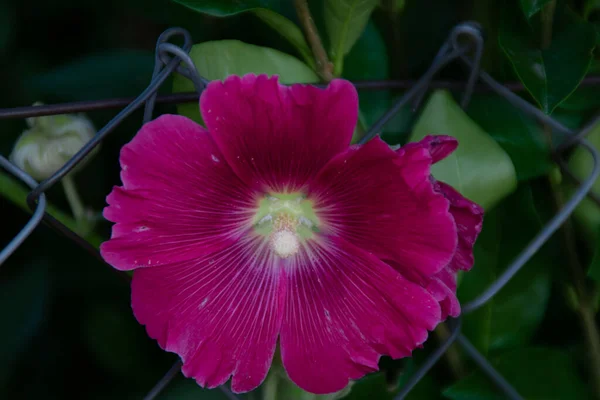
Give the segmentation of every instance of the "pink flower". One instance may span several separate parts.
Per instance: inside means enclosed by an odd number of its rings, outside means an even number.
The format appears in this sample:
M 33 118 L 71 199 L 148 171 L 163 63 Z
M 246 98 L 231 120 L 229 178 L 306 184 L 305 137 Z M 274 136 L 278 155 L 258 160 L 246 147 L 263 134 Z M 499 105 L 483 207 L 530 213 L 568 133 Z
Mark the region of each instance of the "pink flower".
M 482 210 L 446 185 L 430 178 L 430 165 L 456 148 L 456 140 L 445 137 L 429 138 L 394 152 L 379 137 L 362 146 L 349 146 L 358 111 L 357 94 L 351 83 L 335 79 L 325 90 L 303 85 L 281 86 L 276 78 L 248 75 L 211 83 L 201 97 L 200 106 L 208 130 L 181 116 L 165 115 L 147 124 L 121 152 L 122 187 L 114 187 L 103 215 L 114 223 L 111 239 L 101 246 L 105 260 L 119 270 L 135 270 L 132 285 L 132 307 L 136 317 L 165 350 L 179 354 L 183 362 L 183 374 L 210 388 L 223 384 L 231 377 L 233 392 L 252 391 L 266 378 L 278 340 L 283 363 L 291 379 L 300 387 L 315 394 L 341 390 L 351 380 L 377 370 L 380 356 L 406 357 L 426 340 L 429 331 L 448 315 L 459 315 L 459 305 L 455 296 L 455 271 L 472 266 L 472 246 L 481 227 Z

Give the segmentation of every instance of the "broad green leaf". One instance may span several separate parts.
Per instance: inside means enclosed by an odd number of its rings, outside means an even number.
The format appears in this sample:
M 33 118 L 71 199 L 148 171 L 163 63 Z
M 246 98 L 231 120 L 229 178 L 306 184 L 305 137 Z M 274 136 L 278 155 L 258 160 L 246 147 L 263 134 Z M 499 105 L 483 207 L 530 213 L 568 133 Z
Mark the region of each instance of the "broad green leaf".
M 152 52 L 132 50 L 113 50 L 106 52 L 88 55 L 43 74 L 30 77 L 26 80 L 25 86 L 29 94 L 37 100 L 52 98 L 58 98 L 64 101 L 91 100 L 119 97 L 137 96 L 150 82 L 153 70 L 154 58 Z
M 585 76 L 592 60 L 592 51 L 595 46 L 595 35 L 592 25 L 585 23 L 572 23 L 568 25 L 561 31 L 555 32 L 551 45 L 547 49 L 541 50 L 537 47 L 537 40 L 525 29 L 515 29 L 515 23 L 511 22 L 504 26 L 499 35 L 499 43 L 512 65 L 514 70 L 526 88 L 538 103 L 543 111 L 549 114 L 575 90 Z
M 388 58 L 385 43 L 381 35 L 373 23 L 369 22 L 364 32 L 346 58 L 347 63 L 347 67 L 344 71 L 343 76 L 345 79 L 358 81 L 361 80 L 385 80 L 389 78 Z M 359 97 L 360 109 L 367 128 L 380 118 L 391 106 L 391 92 L 388 90 L 381 90 L 373 91 L 366 90 L 359 93 Z
M 4 385 L 12 372 L 13 365 L 19 358 L 38 330 L 45 316 L 49 293 L 48 268 L 47 261 L 39 257 L 33 257 L 21 264 L 19 269 L 14 276 L 3 274 L 3 279 L 0 280 L 0 313 L 3 327 L 0 331 L 0 381 L 0 388 Z
M 339 76 L 343 70 L 344 57 L 350 50 L 361 35 L 365 28 L 372 12 L 378 3 L 378 0 L 325 0 L 324 6 L 325 10 L 324 15 L 326 27 L 330 43 L 330 53 L 334 63 L 334 73 Z
M 545 5 L 552 0 L 520 0 L 520 5 L 521 9 L 525 16 L 529 19 L 542 10 Z
M 458 190 L 466 197 L 489 209 L 514 190 L 516 186 L 516 178 L 515 169 L 508 155 L 485 131 L 469 118 L 447 91 L 435 91 L 430 97 L 414 127 L 409 141 L 418 141 L 431 134 L 438 135 L 449 135 L 455 137 L 459 142 L 459 147 L 452 155 L 432 166 L 432 173 L 435 178 L 451 185 Z
M 526 400 L 561 400 L 586 399 L 590 398 L 586 387 L 581 378 L 577 373 L 578 369 L 571 358 L 564 352 L 556 349 L 542 348 L 521 348 L 502 355 L 496 359 L 491 360 L 494 367 L 517 391 Z M 502 400 L 506 398 L 489 379 L 484 373 L 479 370 L 443 391 L 444 395 L 451 400 Z
M 280 0 L 172 0 L 175 2 L 183 5 L 193 10 L 215 16 L 224 17 L 260 8 L 273 10 L 280 13 L 283 2 Z
M 554 165 L 540 124 L 498 95 L 485 95 L 475 95 L 467 110 L 468 115 L 491 136 L 495 139 L 498 143 L 509 155 L 514 165 L 518 181 L 527 180 L 547 174 Z
M 600 207 L 590 199 L 584 198 L 578 207 L 574 210 L 574 217 L 578 223 L 584 229 L 586 240 L 590 243 L 590 247 L 596 244 L 598 230 L 600 227 Z M 569 160 L 569 166 L 574 175 L 581 180 L 585 179 L 591 173 L 593 165 L 592 157 L 586 149 L 582 147 L 577 147 L 573 152 Z M 600 124 L 597 124 L 587 137 L 588 141 L 600 152 Z M 592 190 L 595 194 L 600 195 L 600 177 L 593 185 Z
M 490 349 L 508 348 L 526 344 L 542 321 L 549 301 L 551 285 L 550 269 L 553 264 L 558 262 L 551 246 L 545 246 L 527 263 L 491 301 L 473 313 L 465 315 L 463 331 L 484 355 Z M 521 185 L 518 190 L 485 216 L 483 230 L 475 245 L 475 265 L 471 271 L 463 275 L 458 291 L 459 300 L 464 304 L 481 294 L 507 267 L 542 228 L 544 221 L 534 201 L 531 187 Z
M 267 9 L 253 9 L 254 14 L 273 29 L 278 32 L 296 48 L 302 57 L 309 66 L 314 69 L 315 68 L 314 59 L 311 51 L 301 30 L 291 21 L 277 13 Z
M 193 0 L 173 0 L 195 11 L 210 15 L 222 17 L 230 16 L 248 11 L 252 12 L 265 23 L 281 35 L 294 46 L 305 61 L 312 67 L 314 67 L 314 60 L 310 49 L 302 32 L 296 24 L 289 19 L 282 15 L 285 3 L 280 0 L 215 0 L 211 1 Z
M 314 83 L 320 80 L 313 70 L 294 57 L 276 50 L 244 43 L 236 40 L 223 40 L 201 43 L 193 46 L 190 54 L 200 74 L 204 77 L 211 80 L 221 80 L 230 75 L 244 75 L 248 73 L 275 75 L 279 75 L 280 82 L 287 84 L 294 83 Z M 202 124 L 198 103 L 178 104 L 178 112 Z M 193 83 L 181 75 L 175 74 L 173 81 L 173 92 L 185 92 L 194 90 Z
M 568 98 L 559 105 L 560 109 L 575 111 L 584 111 L 597 109 L 600 105 L 600 96 L 597 95 L 598 91 L 598 87 L 595 85 L 587 85 L 581 84 Z M 600 60 L 593 60 L 588 71 L 588 76 L 600 74 Z M 598 28 L 597 47 L 600 43 L 600 24 Z

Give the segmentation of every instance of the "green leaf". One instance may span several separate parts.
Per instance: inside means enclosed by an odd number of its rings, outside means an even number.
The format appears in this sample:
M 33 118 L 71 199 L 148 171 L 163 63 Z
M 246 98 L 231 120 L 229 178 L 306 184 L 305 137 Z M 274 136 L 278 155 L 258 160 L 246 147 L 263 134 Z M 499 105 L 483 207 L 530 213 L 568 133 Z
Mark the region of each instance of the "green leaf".
M 337 75 L 342 75 L 344 58 L 361 35 L 366 26 L 372 12 L 378 3 L 378 0 L 326 0 L 324 5 L 325 9 L 324 15 L 325 23 L 331 46 L 330 53 L 334 63 L 334 73 Z
M 575 111 L 584 111 L 597 109 L 600 105 L 600 96 L 597 95 L 598 88 L 594 85 L 584 85 L 582 84 L 564 101 L 559 106 L 560 109 Z M 588 75 L 596 75 L 600 73 L 600 60 L 593 60 L 588 71 Z M 597 26 L 599 27 L 598 34 L 598 41 L 597 46 L 600 42 L 600 25 Z
M 547 49 L 541 50 L 536 45 L 537 41 L 533 39 L 531 34 L 522 29 L 515 29 L 516 23 L 512 22 L 503 27 L 499 36 L 499 42 L 502 49 L 510 61 L 516 74 L 544 112 L 549 114 L 575 90 L 585 76 L 592 60 L 592 51 L 595 46 L 595 33 L 593 27 L 586 23 L 572 23 L 568 25 L 561 31 L 555 32 L 551 45 Z
M 407 400 L 424 400 L 422 399 L 433 400 L 441 397 L 440 392 L 439 383 L 435 381 L 430 373 L 421 379 L 413 388 L 405 398 Z M 404 367 L 397 386 L 393 393 L 395 394 L 399 392 L 416 371 L 419 366 L 425 361 L 426 355 L 422 353 L 421 357 L 407 359 L 405 362 Z M 369 400 L 375 397 L 363 397 Z
M 389 75 L 388 58 L 385 43 L 383 38 L 373 23 L 369 22 L 364 32 L 358 40 L 346 58 L 347 66 L 343 74 L 344 78 L 350 80 L 384 80 L 389 79 Z M 368 127 L 378 120 L 391 106 L 391 91 L 387 90 L 366 90 L 359 93 L 359 97 L 360 109 L 365 123 Z
M 490 348 L 494 350 L 522 345 L 528 342 L 543 319 L 549 301 L 551 285 L 550 267 L 557 259 L 550 246 L 545 246 L 526 264 L 492 300 L 475 312 L 464 316 L 463 332 L 484 355 Z M 471 271 L 463 275 L 458 291 L 459 300 L 464 304 L 481 294 L 505 269 L 542 228 L 543 220 L 536 207 L 531 186 L 520 186 L 517 191 L 486 215 L 482 232 L 475 245 L 475 265 Z
M 301 30 L 292 22 L 278 13 L 265 9 L 253 9 L 254 14 L 273 29 L 278 32 L 296 48 L 306 63 L 313 69 L 315 69 L 314 59 L 311 51 Z
M 402 373 L 396 384 L 392 384 L 387 380 L 384 372 L 379 372 L 368 375 L 353 383 L 351 392 L 342 400 L 368 400 L 372 399 L 383 400 L 394 400 L 399 392 L 414 373 L 419 365 L 412 358 L 405 360 Z M 430 375 L 425 375 L 409 393 L 405 400 L 434 399 L 438 397 L 439 389 Z
M 586 234 L 584 237 L 592 249 L 595 245 L 597 240 L 600 236 L 597 235 L 600 228 L 600 207 L 590 199 L 584 198 L 574 212 L 574 217 L 578 224 L 582 227 Z M 593 165 L 592 157 L 586 149 L 582 147 L 577 147 L 573 152 L 569 160 L 569 166 L 574 175 L 581 180 L 585 179 L 591 173 Z M 600 151 L 600 124 L 597 124 L 595 128 L 587 135 L 587 140 L 593 145 L 595 149 Z M 600 177 L 593 185 L 592 190 L 594 193 L 600 195 Z
M 547 174 L 554 165 L 541 126 L 534 120 L 500 96 L 484 94 L 474 96 L 467 110 L 468 115 L 491 136 L 495 139 L 498 143 L 508 154 L 513 162 L 518 180 L 522 181 L 527 180 Z
M 430 134 L 454 136 L 459 142 L 459 147 L 453 154 L 433 166 L 431 171 L 434 177 L 451 185 L 461 192 L 464 196 L 482 205 L 485 209 L 489 209 L 514 190 L 516 186 L 516 176 L 514 166 L 506 152 L 479 126 L 469 118 L 447 91 L 435 91 L 430 97 L 414 127 L 409 141 L 418 141 Z
M 216 0 L 211 1 L 191 0 L 173 0 L 195 11 L 210 15 L 221 17 L 230 16 L 249 11 L 254 13 L 260 19 L 277 32 L 294 46 L 308 65 L 314 68 L 314 59 L 311 51 L 302 32 L 296 24 L 289 19 L 282 15 L 284 3 L 279 0 Z
M 277 12 L 281 11 L 282 1 L 280 0 L 172 0 L 177 3 L 181 4 L 193 10 L 215 16 L 222 17 L 230 16 L 244 12 L 260 8 L 273 10 L 273 11 Z
M 320 80 L 313 70 L 294 57 L 276 50 L 244 43 L 236 40 L 223 40 L 221 41 L 214 41 L 197 44 L 192 47 L 190 54 L 200 74 L 204 77 L 211 80 L 221 80 L 230 75 L 244 75 L 248 73 L 278 75 L 281 83 L 314 83 Z M 202 124 L 198 103 L 178 104 L 178 112 Z M 181 75 L 175 74 L 173 81 L 173 93 L 193 91 L 194 87 L 191 81 Z
M 552 0 L 520 0 L 521 9 L 525 16 L 529 19 L 539 12 L 545 5 Z
M 38 257 L 32 257 L 23 263 L 15 276 L 0 280 L 0 313 L 3 327 L 0 331 L 0 381 L 0 387 L 2 387 L 11 374 L 14 364 L 30 342 L 39 328 L 45 316 L 45 311 L 49 294 L 48 269 L 47 261 Z
M 150 82 L 153 70 L 154 56 L 151 52 L 132 50 L 113 50 L 86 56 L 59 67 L 49 72 L 28 78 L 25 87 L 29 94 L 37 100 L 43 100 L 49 97 L 57 97 L 63 100 L 73 101 L 80 100 L 91 100 L 121 97 L 137 96 Z
M 491 362 L 497 370 L 517 391 L 524 398 L 528 400 L 557 400 L 588 399 L 589 395 L 585 385 L 577 374 L 577 367 L 568 355 L 559 350 L 546 348 L 522 348 L 502 355 Z M 444 391 L 445 396 L 453 400 L 501 400 L 507 398 L 495 386 L 484 373 L 478 370 L 478 371 L 456 383 Z

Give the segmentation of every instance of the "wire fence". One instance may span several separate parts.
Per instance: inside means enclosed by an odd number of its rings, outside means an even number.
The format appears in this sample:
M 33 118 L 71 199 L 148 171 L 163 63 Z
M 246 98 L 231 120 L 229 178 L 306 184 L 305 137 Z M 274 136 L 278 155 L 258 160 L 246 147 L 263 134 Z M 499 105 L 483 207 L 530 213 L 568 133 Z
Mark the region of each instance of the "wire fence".
M 563 207 L 522 251 L 496 280 L 475 299 L 462 306 L 462 314 L 471 313 L 485 304 L 505 286 L 508 282 L 562 225 L 580 202 L 588 195 L 599 204 L 598 197 L 589 192 L 600 173 L 599 153 L 584 138 L 600 120 L 600 116 L 596 117 L 582 129 L 576 132 L 566 127 L 514 93 L 524 88 L 520 84 L 502 85 L 479 68 L 484 46 L 483 32 L 477 23 L 466 22 L 456 26 L 440 49 L 426 73 L 416 81 L 407 83 L 397 81 L 359 82 L 354 85 L 360 89 L 407 89 L 405 93 L 365 134 L 358 143 L 363 144 L 377 135 L 399 110 L 408 104 L 418 108 L 427 91 L 433 87 L 463 89 L 461 107 L 467 106 L 475 90 L 492 91 L 503 97 L 515 106 L 541 123 L 564 135 L 565 139 L 552 150 L 553 156 L 562 170 L 578 184 L 578 188 Z M 0 265 L 14 252 L 42 221 L 82 247 L 95 257 L 102 259 L 97 249 L 46 212 L 46 192 L 64 177 L 128 116 L 138 109 L 144 107 L 143 123 L 151 120 L 157 97 L 157 90 L 174 71 L 193 81 L 196 92 L 164 96 L 157 100 L 167 103 L 196 101 L 208 82 L 198 72 L 188 54 L 192 46 L 191 36 L 185 29 L 171 28 L 164 32 L 157 41 L 153 76 L 147 88 L 136 99 L 116 99 L 34 107 L 24 107 L 0 110 L 0 118 L 19 118 L 121 107 L 125 105 L 124 109 L 105 125 L 86 145 L 52 176 L 39 183 L 0 155 L 0 166 L 30 188 L 27 202 L 33 213 L 30 219 L 22 229 L 0 252 Z M 451 332 L 448 339 L 432 352 L 407 381 L 394 399 L 402 400 L 439 360 L 453 343 L 457 342 L 508 399 L 523 399 L 518 393 L 475 348 L 461 332 L 461 320 L 457 318 L 446 321 Z M 560 155 L 573 146 L 581 146 L 589 152 L 594 163 L 591 173 L 582 181 L 576 180 Z M 464 64 L 469 76 L 465 83 L 433 81 L 434 76 L 448 64 L 458 60 Z M 181 364 L 178 360 L 145 396 L 145 400 L 155 399 L 180 371 Z M 229 399 L 238 399 L 225 385 L 220 387 Z M 177 46 L 169 42 L 178 37 L 183 38 L 184 46 Z M 585 84 L 599 84 L 600 79 L 590 77 Z M 120 273 L 125 279 L 130 280 L 129 274 Z

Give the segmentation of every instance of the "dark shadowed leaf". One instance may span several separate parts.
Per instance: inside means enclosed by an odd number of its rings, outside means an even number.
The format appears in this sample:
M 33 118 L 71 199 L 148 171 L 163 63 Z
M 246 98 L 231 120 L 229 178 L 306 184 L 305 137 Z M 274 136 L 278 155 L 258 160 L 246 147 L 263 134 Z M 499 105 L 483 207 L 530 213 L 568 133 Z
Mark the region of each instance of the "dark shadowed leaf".
M 596 281 L 600 281 L 600 233 L 596 236 L 596 244 L 593 256 L 588 269 L 588 275 Z M 600 227 L 599 230 L 600 231 Z
M 277 12 L 281 12 L 284 1 L 280 0 L 172 0 L 193 10 L 211 15 L 223 17 L 233 15 L 251 10 L 260 8 L 269 9 Z
M 42 258 L 35 257 L 20 266 L 20 270 L 13 277 L 3 274 L 3 278 L 0 282 L 0 314 L 2 318 L 2 329 L 0 329 L 0 376 L 0 389 L 5 384 L 11 373 L 15 363 L 35 335 L 44 318 L 49 292 L 48 269 L 48 263 Z
M 389 72 L 387 52 L 383 38 L 373 23 L 369 22 L 364 32 L 346 58 L 347 63 L 343 75 L 344 78 L 357 81 L 362 80 L 382 80 L 389 79 Z M 367 127 L 371 125 L 384 114 L 391 105 L 391 94 L 389 90 L 382 90 L 372 91 L 366 90 L 359 93 L 360 109 L 365 121 Z
M 9 5 L 6 1 L 0 1 L 0 55 L 4 53 L 9 42 L 11 35 L 13 26 L 12 25 L 13 14 L 12 10 Z
M 259 18 L 273 29 L 280 34 L 295 47 L 306 62 L 313 66 L 312 61 L 312 54 L 302 32 L 297 25 L 288 18 L 292 16 L 291 3 L 280 0 L 212 0 L 207 1 L 197 0 L 173 0 L 195 11 L 210 15 L 221 17 L 231 16 L 237 14 L 248 11 L 252 12 Z
M 447 91 L 436 91 L 430 97 L 414 127 L 409 141 L 417 141 L 430 134 L 439 135 L 449 135 L 455 137 L 459 142 L 458 148 L 452 155 L 433 166 L 432 171 L 434 177 L 453 186 L 468 198 L 489 209 L 515 189 L 516 185 L 516 178 L 514 166 L 506 152 L 479 126 L 469 118 Z
M 526 400 L 568 400 L 579 399 L 584 400 L 590 398 L 586 388 L 577 372 L 576 366 L 567 354 L 557 349 L 535 348 L 520 348 L 512 351 L 492 360 L 492 363 L 497 370 L 517 391 Z M 445 390 L 444 395 L 448 398 L 454 400 L 504 400 L 507 396 L 501 393 L 483 372 L 478 371 Z
M 585 0 L 584 7 L 583 17 L 587 20 L 590 16 L 591 14 L 600 10 L 600 0 Z
M 132 50 L 115 50 L 106 52 L 88 55 L 43 74 L 30 77 L 24 85 L 32 97 L 38 100 L 43 100 L 47 98 L 58 98 L 64 101 L 92 100 L 119 97 L 136 96 L 149 84 L 152 74 L 154 59 L 152 52 Z
M 273 11 L 266 9 L 253 9 L 254 14 L 273 29 L 278 32 L 296 48 L 306 63 L 314 69 L 314 61 L 312 53 L 301 30 L 292 22 L 283 16 Z
M 574 211 L 574 217 L 577 222 L 584 230 L 586 234 L 584 237 L 591 247 L 595 246 L 597 238 L 597 234 L 600 227 L 600 207 L 590 199 L 585 198 Z M 592 172 L 593 160 L 588 150 L 582 147 L 577 147 L 573 152 L 569 160 L 569 166 L 574 175 L 581 180 L 585 179 Z M 598 150 L 600 150 L 600 124 L 598 124 L 587 137 L 588 141 Z M 592 191 L 597 194 L 600 194 L 600 178 L 593 184 Z
M 552 0 L 520 0 L 520 7 L 524 14 L 528 19 L 532 17 L 536 14 L 541 11 L 544 6 Z
M 517 75 L 545 113 L 549 114 L 575 90 L 585 76 L 592 60 L 592 51 L 595 46 L 595 33 L 592 25 L 582 22 L 574 22 L 555 32 L 550 46 L 546 49 L 542 50 L 538 48 L 538 42 L 528 26 L 517 28 L 520 24 L 510 21 L 505 24 L 501 30 L 499 37 L 500 46 L 510 61 Z
M 203 389 L 192 379 L 178 379 L 171 383 L 167 388 L 163 394 L 158 397 L 158 400 L 229 400 L 229 397 L 218 388 L 212 389 Z M 246 395 L 242 396 L 238 395 L 241 399 L 248 399 Z
M 464 316 L 464 331 L 478 349 L 485 354 L 489 348 L 496 349 L 513 347 L 527 343 L 543 319 L 549 299 L 551 286 L 550 268 L 557 259 L 546 245 L 526 264 L 492 300 L 475 312 Z M 463 275 L 458 291 L 460 302 L 465 303 L 476 297 L 488 288 L 541 229 L 543 222 L 534 202 L 531 186 L 520 186 L 518 190 L 485 216 L 483 230 L 475 246 L 475 265 L 471 271 Z
M 547 174 L 553 165 L 542 128 L 537 122 L 512 105 L 504 99 L 496 95 L 475 95 L 467 110 L 469 116 L 500 144 L 510 157 L 515 167 L 518 181 L 527 180 Z
M 337 75 L 342 74 L 344 58 L 361 35 L 366 26 L 372 12 L 378 2 L 377 0 L 325 0 L 324 5 L 324 18 L 330 44 L 330 54 L 335 66 L 335 71 Z
M 204 77 L 211 80 L 218 80 L 223 79 L 229 75 L 243 75 L 248 73 L 278 75 L 281 83 L 304 83 L 319 82 L 318 77 L 311 68 L 294 57 L 270 48 L 251 45 L 235 40 L 225 40 L 221 41 L 205 42 L 193 46 L 190 54 L 200 74 Z M 198 103 L 178 104 L 178 112 L 202 124 Z M 175 74 L 173 81 L 173 93 L 195 90 L 192 82 L 180 75 Z

